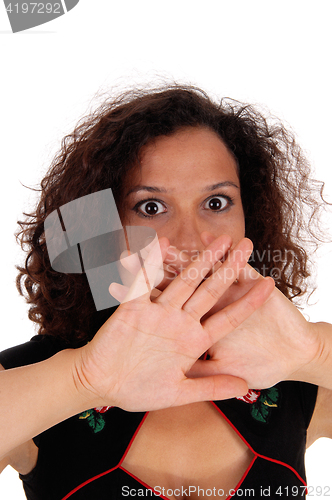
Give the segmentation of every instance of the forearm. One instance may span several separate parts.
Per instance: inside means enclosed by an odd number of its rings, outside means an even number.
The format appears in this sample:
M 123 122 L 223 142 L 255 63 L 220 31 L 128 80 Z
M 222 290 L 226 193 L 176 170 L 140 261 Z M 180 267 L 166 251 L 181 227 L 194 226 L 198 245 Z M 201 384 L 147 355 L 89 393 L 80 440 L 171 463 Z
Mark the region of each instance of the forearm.
M 84 410 L 93 407 L 95 402 L 78 389 L 74 372 L 76 351 L 72 350 L 65 350 L 42 362 L 18 368 L 0 371 L 0 460 L 8 454 L 14 448 L 54 425 Z
M 332 325 L 328 323 L 321 322 L 317 323 L 311 323 L 310 326 L 312 330 L 315 341 L 315 348 L 314 350 L 315 354 L 310 362 L 308 363 L 295 373 L 293 379 L 307 382 L 332 390 Z

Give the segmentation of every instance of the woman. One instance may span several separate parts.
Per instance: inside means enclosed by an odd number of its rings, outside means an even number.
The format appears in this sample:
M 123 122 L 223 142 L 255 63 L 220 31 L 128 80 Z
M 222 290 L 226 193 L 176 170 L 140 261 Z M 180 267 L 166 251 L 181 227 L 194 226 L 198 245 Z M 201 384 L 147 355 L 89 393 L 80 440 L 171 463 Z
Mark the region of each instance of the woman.
M 122 498 L 126 496 L 161 496 L 165 498 L 250 496 L 256 498 L 305 497 L 304 450 L 317 437 L 331 435 L 331 325 L 308 323 L 291 301 L 307 292 L 305 281 L 309 275 L 304 245 L 309 233 L 315 242 L 313 225 L 319 206 L 321 185 L 310 179 L 307 166 L 291 135 L 279 124 L 271 126 L 251 108 L 234 103 L 215 104 L 199 89 L 176 86 L 153 92 L 129 93 L 102 107 L 68 136 L 42 184 L 41 198 L 34 214 L 22 224 L 21 242 L 30 248 L 25 267 L 19 269 L 18 286 L 30 304 L 30 318 L 39 324 L 41 334 L 27 343 L 1 353 L 1 403 L 10 409 L 10 423 L 2 410 L 1 466 L 10 464 L 20 472 L 28 499 Z M 124 268 L 137 277 L 130 288 L 112 282 L 109 291 L 122 304 L 116 309 L 96 311 L 86 275 L 54 272 L 47 252 L 44 229 L 45 218 L 68 202 L 111 187 L 124 226 L 148 226 L 156 231 L 160 244 L 150 244 L 144 267 L 133 257 L 121 260 Z M 157 288 L 144 294 L 147 274 L 151 282 L 157 279 L 160 251 L 164 264 L 164 276 Z

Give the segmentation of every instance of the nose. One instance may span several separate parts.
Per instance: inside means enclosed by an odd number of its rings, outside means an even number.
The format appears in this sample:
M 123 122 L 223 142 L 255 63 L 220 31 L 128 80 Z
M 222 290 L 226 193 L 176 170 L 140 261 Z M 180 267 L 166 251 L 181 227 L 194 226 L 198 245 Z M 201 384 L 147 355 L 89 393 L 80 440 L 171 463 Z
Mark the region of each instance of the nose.
M 174 221 L 169 229 L 168 235 L 171 245 L 177 247 L 180 251 L 184 251 L 192 256 L 203 250 L 204 246 L 200 238 L 200 234 L 205 230 L 209 229 L 194 217 L 187 216 L 179 217 Z

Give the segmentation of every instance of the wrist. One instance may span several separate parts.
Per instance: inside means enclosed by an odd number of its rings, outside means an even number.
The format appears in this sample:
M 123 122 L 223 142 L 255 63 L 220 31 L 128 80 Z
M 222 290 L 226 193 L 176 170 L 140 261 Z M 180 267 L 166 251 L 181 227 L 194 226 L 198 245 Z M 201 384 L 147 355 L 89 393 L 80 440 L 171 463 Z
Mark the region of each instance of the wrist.
M 89 371 L 89 367 L 88 356 L 86 355 L 87 345 L 80 348 L 72 350 L 72 363 L 71 368 L 72 384 L 77 404 L 87 409 L 103 406 L 108 406 L 112 405 L 112 402 L 105 402 L 105 399 L 100 395 L 96 386 L 88 375 Z
M 30 439 L 59 423 L 83 411 L 98 406 L 99 400 L 82 390 L 77 380 L 75 367 L 78 354 L 75 349 L 66 349 L 45 360 L 37 363 L 1 371 L 0 377 L 1 381 L 0 402 L 1 409 L 0 416 L 1 441 L 0 446 L 0 456 L 6 456 L 9 452 Z M 11 415 L 10 420 L 7 415 Z
M 330 389 L 332 389 L 332 325 L 328 323 L 320 322 L 316 323 L 308 323 L 310 334 L 310 340 L 309 344 L 310 348 L 309 359 L 294 375 L 296 375 L 290 379 L 294 380 L 298 380 L 310 383 Z

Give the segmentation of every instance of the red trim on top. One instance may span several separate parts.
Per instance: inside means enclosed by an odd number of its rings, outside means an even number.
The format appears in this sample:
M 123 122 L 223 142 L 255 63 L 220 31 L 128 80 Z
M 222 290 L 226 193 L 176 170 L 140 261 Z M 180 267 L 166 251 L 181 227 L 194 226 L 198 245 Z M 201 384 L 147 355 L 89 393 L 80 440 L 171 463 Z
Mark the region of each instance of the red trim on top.
M 220 409 L 216 404 L 215 402 L 211 401 L 210 401 L 212 404 L 227 422 L 246 445 L 255 455 L 258 455 L 252 447 L 245 439 L 235 426 L 233 424 Z
M 154 494 L 164 500 L 169 500 L 168 497 L 163 496 L 162 494 L 156 491 L 156 490 L 146 483 L 132 473 L 130 472 L 120 465 L 119 466 L 118 468 L 122 470 L 128 475 L 132 477 L 138 482 L 144 486 L 148 489 L 152 491 L 153 491 Z
M 278 464 L 290 469 L 303 484 L 303 485 L 307 487 L 307 485 L 305 481 L 293 467 L 288 464 L 272 458 L 263 455 L 256 452 L 233 424 L 213 401 L 210 401 L 212 404 L 251 451 L 254 455 L 253 459 L 235 488 L 230 489 L 235 492 L 228 496 L 226 500 L 231 499 L 235 494 L 248 474 L 257 458 L 258 457 Z M 121 465 L 140 429 L 148 415 L 150 412 L 146 412 L 131 439 L 118 465 L 87 480 L 75 488 L 61 499 L 66 500 L 72 495 L 83 487 L 118 468 L 119 468 L 132 477 L 138 482 L 148 489 L 153 491 L 157 495 L 164 500 L 169 500 L 168 498 L 163 496 L 157 492 L 150 486 L 128 471 L 123 467 Z
M 264 456 L 265 455 L 258 454 L 259 457 L 265 459 L 265 460 L 273 462 L 283 466 L 291 470 L 303 484 L 303 485 L 307 487 L 307 483 L 304 480 L 294 468 L 288 464 L 272 458 Z
M 140 429 L 143 424 L 149 413 L 150 412 L 146 412 L 140 423 L 137 428 L 130 441 L 122 457 L 119 462 L 118 466 L 121 466 L 122 463 L 130 448 Z
M 148 489 L 151 490 L 158 496 L 164 500 L 169 500 L 169 498 L 162 495 L 158 492 L 152 487 L 130 472 L 120 465 L 119 468 L 132 477 L 138 482 L 144 486 Z M 247 475 L 251 469 L 254 463 L 257 458 L 257 455 L 255 455 L 238 483 L 235 488 L 231 488 L 231 489 L 234 493 L 230 495 L 225 499 L 228 500 L 233 496 L 234 496 L 236 492 L 239 488 L 243 482 Z
M 149 412 L 146 412 L 146 413 L 142 419 L 131 439 L 119 463 L 114 467 L 87 480 L 81 484 L 76 487 L 71 491 L 64 497 L 60 500 L 66 500 L 80 489 L 82 488 L 91 482 L 98 479 L 103 476 L 106 475 L 119 467 L 123 470 L 126 470 L 119 466 L 120 465 L 124 459 L 130 448 L 137 434 L 141 427 Z
M 271 458 L 261 454 L 257 453 L 252 447 L 245 439 L 240 433 L 237 429 L 232 423 L 220 409 L 212 400 L 211 402 L 225 419 L 238 435 L 244 442 L 248 447 L 256 456 L 283 466 L 291 470 L 304 485 L 307 486 L 306 482 L 304 480 L 294 468 L 288 464 L 283 462 L 276 459 Z
M 252 462 L 249 465 L 247 469 L 238 483 L 235 488 L 231 488 L 232 492 L 233 491 L 235 492 L 231 494 L 225 499 L 228 500 L 233 496 L 234 496 L 241 485 L 251 469 L 254 463 L 257 458 L 257 455 L 254 455 Z
M 118 468 L 118 466 L 116 466 L 87 480 L 81 484 L 76 487 L 64 497 L 63 496 L 62 500 L 66 500 L 75 493 L 82 488 L 88 484 L 109 473 Z

